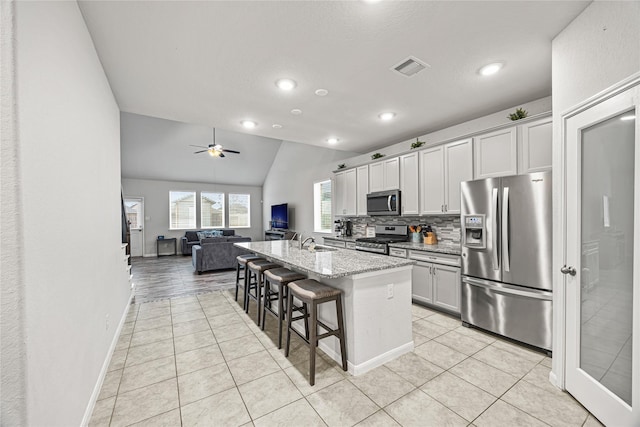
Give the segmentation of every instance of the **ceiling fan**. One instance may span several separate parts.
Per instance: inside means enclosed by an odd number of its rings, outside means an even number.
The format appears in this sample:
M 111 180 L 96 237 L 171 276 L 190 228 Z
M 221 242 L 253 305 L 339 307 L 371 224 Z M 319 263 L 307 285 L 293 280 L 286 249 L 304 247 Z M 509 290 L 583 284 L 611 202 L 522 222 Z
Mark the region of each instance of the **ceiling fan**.
M 195 145 L 189 145 L 193 147 L 204 148 L 204 150 L 200 150 L 193 153 L 196 154 L 208 152 L 210 156 L 215 157 L 225 157 L 225 153 L 231 153 L 240 154 L 240 152 L 235 150 L 224 149 L 222 145 L 216 144 L 215 139 L 215 128 L 213 128 L 213 143 L 208 145 L 207 147 Z

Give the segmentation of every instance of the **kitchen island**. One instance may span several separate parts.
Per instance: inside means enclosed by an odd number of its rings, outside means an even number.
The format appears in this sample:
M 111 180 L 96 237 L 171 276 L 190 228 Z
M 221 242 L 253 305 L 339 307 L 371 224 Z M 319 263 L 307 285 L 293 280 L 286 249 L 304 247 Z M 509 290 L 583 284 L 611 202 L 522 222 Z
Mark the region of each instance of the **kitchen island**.
M 346 249 L 326 248 L 316 251 L 307 247 L 300 249 L 297 241 L 269 241 L 265 242 L 244 242 L 235 244 L 267 259 L 304 274 L 310 278 L 343 291 L 344 314 L 348 369 L 351 374 L 359 375 L 413 350 L 411 303 L 411 280 L 414 261 Z M 319 347 L 328 355 L 340 363 L 341 358 L 338 341 L 334 336 L 320 341 Z M 319 318 L 329 326 L 337 327 L 335 305 L 324 304 L 319 307 Z M 302 324 L 296 326 L 302 331 Z

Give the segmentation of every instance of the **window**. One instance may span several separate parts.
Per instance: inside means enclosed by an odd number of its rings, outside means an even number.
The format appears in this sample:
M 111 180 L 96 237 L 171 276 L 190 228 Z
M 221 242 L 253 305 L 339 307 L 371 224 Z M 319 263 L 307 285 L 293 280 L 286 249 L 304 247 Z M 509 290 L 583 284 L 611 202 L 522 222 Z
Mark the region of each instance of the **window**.
M 246 228 L 250 227 L 250 194 L 229 194 L 229 227 Z
M 332 197 L 331 190 L 331 180 L 325 180 L 325 181 L 314 183 L 314 232 L 331 233 L 332 229 L 332 217 L 331 213 L 332 209 L 331 201 Z
M 185 229 L 192 229 L 196 228 L 196 213 L 195 204 L 196 196 L 195 192 L 170 191 L 170 230 Z
M 201 228 L 222 228 L 225 226 L 224 217 L 224 210 L 225 206 L 224 199 L 224 193 L 202 192 L 201 195 Z

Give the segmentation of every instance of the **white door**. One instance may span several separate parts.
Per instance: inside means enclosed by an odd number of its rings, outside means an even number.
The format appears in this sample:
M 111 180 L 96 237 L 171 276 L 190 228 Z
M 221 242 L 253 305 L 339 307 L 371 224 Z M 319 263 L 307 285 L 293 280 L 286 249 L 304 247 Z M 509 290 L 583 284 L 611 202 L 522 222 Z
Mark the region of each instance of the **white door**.
M 566 120 L 566 263 L 563 269 L 566 287 L 566 336 L 565 387 L 573 395 L 604 424 L 614 426 L 640 426 L 640 285 L 640 167 L 639 125 L 635 119 L 640 91 L 635 87 L 591 107 Z
M 143 245 L 144 239 L 143 235 L 144 215 L 144 199 L 142 198 L 128 197 L 130 198 L 125 198 L 125 204 L 126 214 L 130 229 L 131 256 L 134 257 L 143 256 Z

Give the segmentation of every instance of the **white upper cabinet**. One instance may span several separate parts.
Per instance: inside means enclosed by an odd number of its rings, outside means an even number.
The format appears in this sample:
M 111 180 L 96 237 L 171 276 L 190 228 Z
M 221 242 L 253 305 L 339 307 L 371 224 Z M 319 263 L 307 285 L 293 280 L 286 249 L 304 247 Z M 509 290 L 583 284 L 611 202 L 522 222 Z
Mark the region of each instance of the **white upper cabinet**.
M 445 213 L 460 213 L 460 183 L 466 181 L 473 179 L 473 152 L 471 139 L 451 143 L 444 146 L 445 177 L 444 181 L 445 185 L 444 191 L 445 197 Z
M 475 179 L 513 175 L 517 174 L 517 131 L 516 126 L 480 135 L 473 138 L 473 145 L 475 161 Z
M 335 174 L 334 189 L 335 210 L 334 211 L 335 215 L 339 216 L 344 215 L 356 216 L 356 170 L 354 169 L 343 171 Z
M 334 202 L 334 215 L 343 215 L 345 208 L 345 190 L 346 192 L 345 183 L 345 172 L 343 171 L 334 174 L 334 184 L 332 198 Z
M 524 174 L 534 172 L 538 172 L 551 170 L 552 164 L 552 142 L 553 138 L 552 131 L 552 118 L 548 117 L 518 126 L 519 136 L 519 157 L 518 174 Z
M 444 150 L 443 146 L 432 148 L 420 152 L 420 214 L 436 214 L 443 213 L 444 209 L 444 158 L 443 154 Z
M 400 179 L 401 201 L 401 215 L 414 215 L 419 214 L 419 181 L 418 152 L 408 154 L 404 155 L 399 158 L 400 164 Z
M 367 195 L 369 192 L 369 166 L 365 165 L 357 168 L 356 172 L 357 176 L 356 181 L 356 214 L 359 216 L 367 216 Z
M 369 191 L 373 192 L 398 189 L 400 185 L 399 180 L 400 171 L 399 164 L 399 158 L 397 157 L 369 165 Z

